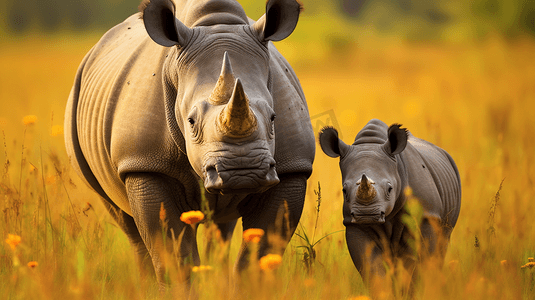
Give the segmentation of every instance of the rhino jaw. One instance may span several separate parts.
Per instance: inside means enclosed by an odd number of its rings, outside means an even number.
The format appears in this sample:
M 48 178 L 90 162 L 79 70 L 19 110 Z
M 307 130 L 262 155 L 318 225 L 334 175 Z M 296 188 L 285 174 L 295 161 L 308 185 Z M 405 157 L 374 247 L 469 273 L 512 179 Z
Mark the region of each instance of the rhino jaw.
M 386 219 L 385 220 L 386 214 L 383 208 L 377 206 L 369 208 L 355 208 L 351 210 L 351 223 L 356 224 L 381 224 L 385 223 Z
M 223 194 L 241 194 L 260 193 L 279 183 L 279 179 L 275 167 L 275 160 L 272 158 L 266 158 L 260 161 L 254 158 L 235 158 L 241 162 L 237 166 L 220 159 L 212 164 L 207 164 L 204 169 L 204 185 L 206 190 L 210 193 L 214 194 L 218 193 Z

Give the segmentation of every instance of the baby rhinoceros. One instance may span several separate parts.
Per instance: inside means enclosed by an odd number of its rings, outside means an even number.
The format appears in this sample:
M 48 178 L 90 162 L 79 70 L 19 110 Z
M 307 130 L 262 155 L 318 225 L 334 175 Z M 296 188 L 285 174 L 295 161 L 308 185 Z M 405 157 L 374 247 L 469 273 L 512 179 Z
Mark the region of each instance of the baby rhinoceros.
M 450 235 L 459 215 L 461 200 L 461 187 L 458 169 L 450 155 L 440 148 L 414 136 L 398 124 L 388 126 L 382 121 L 373 119 L 358 133 L 353 144 L 348 145 L 338 138 L 338 132 L 332 127 L 323 128 L 319 136 L 319 142 L 324 153 L 331 157 L 340 157 L 340 167 L 342 175 L 344 203 L 343 212 L 347 244 L 352 260 L 365 281 L 369 282 L 372 277 L 385 275 L 384 256 L 401 259 L 407 269 L 414 268 L 413 248 L 408 241 L 414 237 L 401 216 L 407 212 L 404 208 L 409 196 L 419 200 L 423 211 L 423 218 L 420 225 L 422 240 L 423 256 L 435 254 L 443 261 Z M 412 195 L 404 192 L 407 187 L 412 188 Z

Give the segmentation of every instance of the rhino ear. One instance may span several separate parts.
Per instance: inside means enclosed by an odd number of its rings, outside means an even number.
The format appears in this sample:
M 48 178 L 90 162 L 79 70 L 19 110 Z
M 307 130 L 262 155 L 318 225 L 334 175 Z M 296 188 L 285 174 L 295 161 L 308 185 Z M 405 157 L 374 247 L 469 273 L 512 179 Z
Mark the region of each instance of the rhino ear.
M 388 138 L 384 145 L 383 145 L 385 152 L 391 155 L 395 155 L 401 153 L 405 148 L 407 144 L 408 132 L 406 128 L 401 128 L 401 124 L 392 124 L 388 130 Z
M 319 141 L 322 151 L 327 155 L 334 158 L 341 156 L 343 157 L 349 150 L 349 146 L 342 141 L 338 137 L 338 133 L 336 129 L 328 126 L 322 129 L 319 134 Z
M 140 4 L 139 8 L 142 13 L 141 19 L 142 17 L 147 32 L 153 41 L 162 46 L 169 47 L 176 45 L 185 46 L 189 40 L 193 31 L 177 19 L 174 14 L 175 10 L 175 6 L 171 0 L 146 0 Z
M 266 5 L 266 13 L 256 22 L 252 26 L 257 33 L 261 41 L 279 41 L 284 39 L 290 35 L 296 27 L 302 7 L 300 3 L 295 0 L 269 0 Z

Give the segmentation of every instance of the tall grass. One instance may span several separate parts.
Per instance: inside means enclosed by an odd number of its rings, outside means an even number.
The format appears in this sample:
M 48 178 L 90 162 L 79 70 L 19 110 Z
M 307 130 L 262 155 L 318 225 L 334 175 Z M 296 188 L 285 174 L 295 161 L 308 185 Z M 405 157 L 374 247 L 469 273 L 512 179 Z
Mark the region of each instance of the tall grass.
M 415 294 L 418 299 L 531 299 L 535 282 L 532 268 L 521 268 L 535 253 L 535 230 L 532 221 L 535 193 L 535 131 L 532 114 L 535 109 L 535 62 L 532 58 L 535 42 L 528 40 L 506 41 L 499 38 L 490 38 L 478 44 L 448 46 L 427 44 L 369 43 L 349 48 L 335 55 L 327 51 L 311 60 L 298 56 L 294 50 L 301 46 L 285 42 L 277 45 L 295 67 L 307 97 L 311 116 L 333 109 L 344 141 L 349 143 L 369 119 L 378 118 L 388 123 L 401 123 L 416 136 L 431 141 L 449 152 L 457 163 L 461 175 L 463 200 L 460 217 L 452 235 L 444 266 L 429 263 L 421 267 L 421 279 Z M 160 296 L 155 282 L 140 276 L 133 252 L 125 236 L 115 225 L 94 194 L 74 175 L 66 156 L 59 128 L 62 124 L 64 106 L 79 62 L 95 41 L 93 37 L 70 39 L 59 37 L 21 40 L 0 44 L 0 147 L 0 296 L 9 299 L 154 299 Z M 201 226 L 198 233 L 202 263 L 213 268 L 192 275 L 192 291 L 201 299 L 251 298 L 264 299 L 344 299 L 368 293 L 348 254 L 344 234 L 331 234 L 314 246 L 315 260 L 310 273 L 303 262 L 302 240 L 297 235 L 292 239 L 279 268 L 263 276 L 256 276 L 253 269 L 240 285 L 233 285 L 232 270 L 241 237 L 239 225 L 230 244 L 215 244 L 212 251 L 205 251 L 205 229 Z M 342 229 L 341 178 L 337 160 L 328 158 L 318 150 L 300 227 L 317 238 Z M 13 250 L 5 241 L 10 233 L 21 237 L 21 243 Z M 321 182 L 321 215 L 317 210 L 315 182 Z M 23 117 L 35 114 L 36 121 L 23 124 Z M 30 268 L 28 262 L 37 262 L 37 266 Z M 312 120 L 317 132 L 318 120 Z M 173 290 L 165 298 L 173 298 Z M 222 263 L 228 254 L 229 263 Z M 382 296 L 393 298 L 393 293 Z

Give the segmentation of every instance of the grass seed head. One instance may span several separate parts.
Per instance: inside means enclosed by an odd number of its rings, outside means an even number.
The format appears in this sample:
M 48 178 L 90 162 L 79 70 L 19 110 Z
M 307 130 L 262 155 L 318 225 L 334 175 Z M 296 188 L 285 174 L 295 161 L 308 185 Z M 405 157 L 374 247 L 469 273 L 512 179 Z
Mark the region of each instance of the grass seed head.
M 161 202 L 160 210 L 159 213 L 159 217 L 161 221 L 165 221 L 166 217 L 166 210 L 165 210 L 163 202 Z

